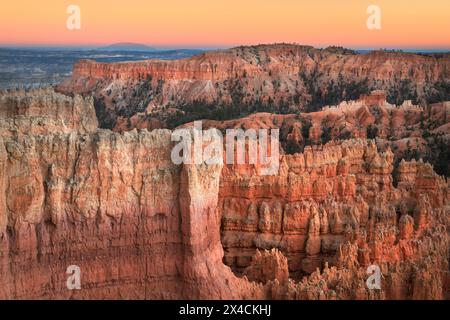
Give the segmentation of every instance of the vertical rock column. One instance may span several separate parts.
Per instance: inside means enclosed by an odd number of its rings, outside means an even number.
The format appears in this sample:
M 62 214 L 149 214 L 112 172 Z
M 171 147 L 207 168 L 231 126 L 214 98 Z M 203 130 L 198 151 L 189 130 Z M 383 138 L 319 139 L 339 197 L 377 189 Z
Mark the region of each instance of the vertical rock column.
M 0 277 L 0 298 L 4 298 L 10 290 L 11 283 L 3 280 L 11 277 L 10 273 L 9 262 L 9 255 L 7 254 L 9 251 L 9 243 L 10 242 L 6 241 L 7 237 L 7 216 L 6 214 L 7 210 L 6 195 L 5 191 L 6 187 L 6 171 L 5 173 L 7 159 L 7 155 L 6 150 L 4 146 L 3 140 L 0 136 L 0 269 L 3 273 Z
M 190 164 L 183 167 L 181 175 L 180 196 L 179 196 L 181 215 L 181 228 L 183 236 L 184 260 L 182 275 L 184 283 L 183 296 L 188 299 L 254 299 L 263 298 L 262 286 L 237 277 L 233 274 L 230 268 L 223 263 L 223 249 L 220 238 L 220 214 L 217 208 L 219 187 L 222 165 L 198 165 Z

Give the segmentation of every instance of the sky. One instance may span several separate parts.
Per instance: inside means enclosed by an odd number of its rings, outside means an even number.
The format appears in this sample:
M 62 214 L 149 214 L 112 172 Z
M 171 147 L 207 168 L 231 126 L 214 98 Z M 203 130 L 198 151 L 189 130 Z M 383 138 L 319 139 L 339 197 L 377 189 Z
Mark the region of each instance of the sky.
M 286 42 L 312 45 L 318 47 L 336 45 L 354 48 L 397 48 L 450 49 L 450 0 L 246 0 L 110 0 L 2 0 L 0 6 L 0 45 L 75 46 L 94 46 L 122 42 L 140 43 L 158 47 L 197 47 L 201 48 Z M 369 30 L 366 25 L 369 15 L 366 11 L 369 5 L 378 5 L 381 10 L 381 30 Z M 79 30 L 69 30 L 65 24 L 70 15 L 66 13 L 68 5 L 77 5 L 80 9 L 81 26 Z

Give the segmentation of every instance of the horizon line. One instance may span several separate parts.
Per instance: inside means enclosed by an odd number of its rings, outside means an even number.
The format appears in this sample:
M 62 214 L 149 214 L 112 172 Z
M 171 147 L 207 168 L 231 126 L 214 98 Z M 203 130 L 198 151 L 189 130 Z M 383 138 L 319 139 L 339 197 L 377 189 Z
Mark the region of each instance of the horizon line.
M 9 49 L 18 48 L 27 48 L 31 49 L 35 48 L 76 49 L 99 49 L 106 47 L 120 44 L 141 45 L 150 46 L 149 50 L 138 50 L 143 52 L 155 50 L 180 50 L 185 49 L 196 50 L 214 50 L 229 49 L 238 47 L 266 45 L 286 44 L 304 46 L 310 46 L 319 49 L 324 49 L 328 47 L 340 47 L 353 50 L 368 50 L 372 51 L 383 50 L 393 50 L 416 51 L 422 50 L 425 51 L 450 51 L 450 46 L 423 46 L 417 45 L 393 47 L 391 46 L 368 46 L 364 45 L 360 46 L 349 46 L 333 44 L 321 45 L 304 44 L 293 42 L 277 42 L 269 43 L 247 44 L 234 44 L 226 45 L 220 44 L 198 45 L 194 44 L 190 45 L 179 45 L 175 44 L 171 45 L 154 45 L 145 43 L 131 42 L 114 42 L 116 43 L 102 44 L 65 44 L 33 43 L 24 43 L 18 44 L 4 43 L 0 43 L 0 48 L 5 48 Z

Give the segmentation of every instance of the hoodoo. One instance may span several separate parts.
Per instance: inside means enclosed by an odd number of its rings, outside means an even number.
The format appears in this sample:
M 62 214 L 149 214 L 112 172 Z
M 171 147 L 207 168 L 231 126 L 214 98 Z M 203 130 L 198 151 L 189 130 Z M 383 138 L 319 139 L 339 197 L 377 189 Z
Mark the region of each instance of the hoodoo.
M 121 133 L 97 128 L 93 99 L 76 95 L 69 97 L 47 89 L 4 93 L 0 99 L 1 132 L 0 153 L 0 298 L 16 299 L 47 298 L 101 299 L 105 298 L 172 299 L 444 299 L 448 292 L 448 238 L 449 195 L 448 181 L 434 172 L 433 166 L 423 161 L 396 161 L 396 152 L 384 146 L 379 139 L 351 138 L 304 146 L 303 150 L 290 154 L 284 151 L 286 144 L 280 146 L 279 172 L 264 176 L 255 164 L 174 164 L 171 158 L 173 147 L 170 130 L 133 130 Z M 257 122 L 259 127 L 279 126 L 282 138 L 286 126 L 305 132 L 292 116 L 263 114 L 226 122 L 205 122 L 204 128 L 245 128 Z M 366 106 L 354 102 L 308 115 L 311 142 L 314 138 L 314 126 L 319 120 L 322 125 L 338 121 L 342 112 L 346 118 L 372 119 L 365 112 Z M 77 265 L 82 273 L 80 290 L 67 290 L 67 267 Z M 366 285 L 370 265 L 377 265 L 381 272 L 381 290 L 373 290 Z M 407 121 L 414 121 L 414 108 L 383 105 L 392 115 L 410 109 Z M 445 104 L 432 113 L 437 118 Z M 292 139 L 302 136 L 287 131 Z

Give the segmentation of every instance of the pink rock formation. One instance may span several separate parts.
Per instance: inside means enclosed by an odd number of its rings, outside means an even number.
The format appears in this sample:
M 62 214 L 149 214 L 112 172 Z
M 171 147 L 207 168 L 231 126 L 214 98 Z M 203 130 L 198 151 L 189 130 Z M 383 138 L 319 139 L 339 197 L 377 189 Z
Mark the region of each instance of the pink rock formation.
M 261 253 L 258 249 L 253 257 L 251 265 L 245 269 L 244 275 L 251 281 L 256 281 L 260 282 L 265 283 L 269 281 L 276 281 L 282 284 L 287 284 L 289 277 L 288 266 L 287 259 L 277 249 L 273 249 L 270 251 L 265 250 Z
M 286 44 L 275 44 L 238 48 L 204 53 L 187 59 L 171 61 L 152 60 L 139 62 L 105 63 L 84 60 L 77 63 L 74 67 L 72 78 L 58 87 L 61 92 L 91 94 L 98 100 L 98 108 L 107 111 L 111 118 L 107 121 L 100 119 L 104 127 L 120 129 L 132 129 L 135 122 L 141 127 L 145 121 L 151 130 L 157 125 L 153 119 L 157 118 L 159 126 L 168 127 L 191 115 L 192 110 L 205 114 L 214 106 L 223 106 L 225 111 L 229 113 L 232 106 L 239 106 L 244 114 L 256 106 L 272 112 L 299 112 L 307 107 L 316 108 L 332 102 L 356 99 L 358 95 L 376 89 L 390 91 L 390 101 L 398 104 L 405 100 L 414 98 L 422 103 L 435 101 L 437 96 L 446 95 L 445 86 L 450 76 L 450 55 L 421 55 L 378 51 L 366 54 L 358 54 L 350 50 L 339 48 L 316 49 L 312 47 Z M 137 117 L 141 120 L 135 118 L 128 124 L 128 118 Z M 373 103 L 381 101 L 372 97 Z M 206 110 L 197 110 L 206 106 Z
M 89 132 L 97 129 L 98 125 L 92 98 L 84 98 L 77 94 L 72 98 L 68 96 L 56 93 L 51 89 L 36 89 L 28 91 L 20 90 L 13 90 L 0 93 L 0 136 L 11 136 L 19 134 L 29 134 L 36 135 L 45 134 L 48 132 L 56 132 L 65 133 L 73 131 L 83 132 Z
M 435 173 L 429 164 L 418 161 L 404 161 L 399 164 L 395 184 L 393 179 L 394 155 L 389 149 L 381 152 L 374 141 L 355 139 L 331 142 L 321 146 L 307 146 L 302 153 L 280 155 L 280 173 L 264 177 L 253 165 L 174 165 L 170 156 L 173 145 L 169 130 L 135 130 L 119 133 L 93 127 L 95 123 L 83 124 L 83 111 L 92 112 L 92 100 L 65 97 L 50 91 L 39 91 L 34 98 L 22 100 L 23 92 L 1 104 L 0 113 L 9 126 L 0 132 L 0 298 L 17 299 L 35 298 L 72 299 L 334 299 L 442 299 L 448 296 L 449 222 L 449 182 Z M 43 114 L 56 124 L 28 130 L 14 127 L 14 119 L 21 116 L 17 108 L 29 111 L 24 123 L 31 123 Z M 381 291 L 370 289 L 365 285 L 367 265 L 378 264 L 382 273 Z M 82 270 L 81 290 L 68 291 L 66 268 L 77 264 Z M 57 116 L 61 108 L 68 108 L 73 113 Z
M 225 121 L 203 120 L 203 128 L 218 128 L 222 130 L 232 128 L 253 129 L 266 128 L 264 129 L 279 128 L 281 141 L 284 151 L 290 154 L 301 152 L 306 145 L 316 145 L 332 140 L 338 140 L 354 138 L 375 139 L 379 150 L 391 149 L 394 154 L 396 164 L 402 159 L 414 160 L 426 159 L 436 167 L 439 173 L 446 176 L 450 175 L 450 168 L 444 151 L 450 147 L 450 128 L 449 123 L 450 101 L 433 104 L 425 108 L 406 102 L 399 106 L 392 105 L 386 102 L 382 92 L 375 92 L 369 95 L 362 96 L 356 101 L 345 101 L 336 106 L 327 106 L 318 112 L 280 115 L 265 113 L 253 114 L 243 118 Z

